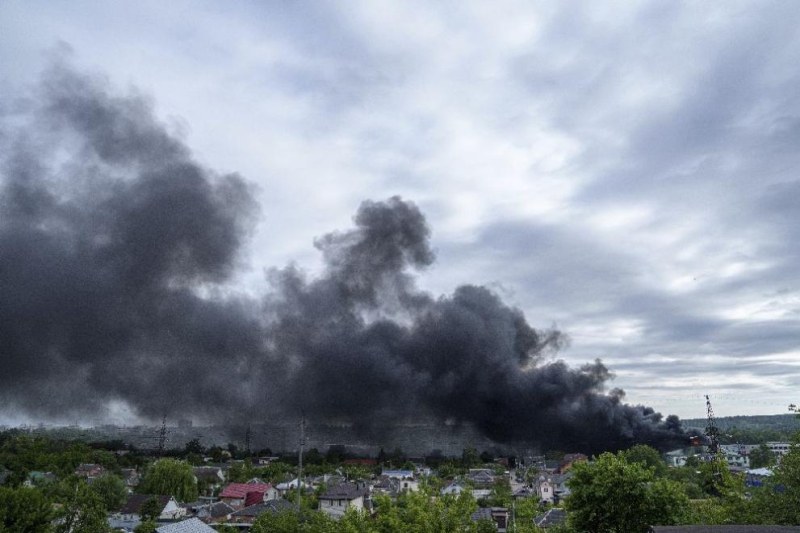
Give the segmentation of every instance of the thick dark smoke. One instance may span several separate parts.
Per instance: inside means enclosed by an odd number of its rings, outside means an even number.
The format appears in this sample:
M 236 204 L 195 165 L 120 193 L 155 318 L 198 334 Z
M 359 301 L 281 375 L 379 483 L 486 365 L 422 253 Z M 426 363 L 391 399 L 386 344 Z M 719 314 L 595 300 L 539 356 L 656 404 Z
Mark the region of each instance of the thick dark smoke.
M 237 266 L 238 252 L 257 215 L 250 186 L 237 175 L 219 175 L 197 164 L 184 144 L 157 121 L 147 100 L 138 95 L 115 95 L 104 80 L 77 73 L 61 62 L 48 72 L 33 102 L 3 117 L 0 144 L 3 153 L 0 208 L 0 399 L 6 406 L 35 416 L 58 417 L 100 414 L 110 401 L 121 401 L 154 419 L 165 413 L 211 421 L 264 420 L 297 415 L 302 409 L 311 420 L 348 422 L 365 434 L 378 425 L 423 418 L 473 425 L 496 442 L 538 442 L 542 447 L 592 451 L 621 448 L 640 441 L 664 447 L 680 438 L 677 417 L 665 420 L 648 408 L 623 404 L 621 391 L 603 392 L 612 374 L 598 361 L 575 370 L 549 357 L 565 343 L 562 333 L 532 329 L 521 312 L 504 304 L 495 293 L 481 286 L 461 286 L 451 295 L 437 298 L 415 288 L 413 272 L 434 262 L 429 229 L 417 206 L 396 197 L 383 202 L 364 202 L 357 211 L 354 230 L 329 234 L 315 241 L 327 265 L 322 275 L 311 280 L 294 267 L 270 270 L 271 291 L 261 299 L 234 295 L 226 285 Z

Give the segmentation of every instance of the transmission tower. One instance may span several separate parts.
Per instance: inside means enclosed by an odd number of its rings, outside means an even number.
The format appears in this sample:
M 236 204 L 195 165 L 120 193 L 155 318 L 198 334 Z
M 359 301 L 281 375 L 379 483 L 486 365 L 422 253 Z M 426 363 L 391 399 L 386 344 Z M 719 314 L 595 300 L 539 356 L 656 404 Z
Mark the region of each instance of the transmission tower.
M 166 422 L 167 418 L 165 414 L 162 419 L 162 424 L 159 432 L 158 439 L 158 447 L 157 451 L 159 457 L 163 455 L 167 438 L 167 429 Z
M 248 457 L 251 456 L 251 426 L 248 424 L 246 431 L 245 438 L 245 447 L 246 453 Z
M 299 512 L 301 509 L 302 488 L 303 462 L 303 451 L 306 443 L 305 432 L 305 424 L 306 424 L 304 412 L 303 411 L 300 423 L 299 453 L 298 456 L 298 476 L 297 480 L 298 488 L 297 507 Z
M 722 466 L 724 463 L 719 442 L 719 430 L 716 425 L 715 419 L 709 396 L 705 394 L 707 410 L 707 424 L 705 434 L 708 438 L 709 443 L 708 452 L 706 459 L 711 463 L 711 468 L 713 483 L 711 493 L 719 496 L 721 493 L 721 484 L 723 480 Z
M 719 430 L 716 425 L 713 409 L 708 395 L 705 394 L 707 411 L 707 425 L 705 429 L 705 434 L 708 438 L 709 444 L 708 448 L 709 454 L 713 457 L 720 453 L 719 434 Z

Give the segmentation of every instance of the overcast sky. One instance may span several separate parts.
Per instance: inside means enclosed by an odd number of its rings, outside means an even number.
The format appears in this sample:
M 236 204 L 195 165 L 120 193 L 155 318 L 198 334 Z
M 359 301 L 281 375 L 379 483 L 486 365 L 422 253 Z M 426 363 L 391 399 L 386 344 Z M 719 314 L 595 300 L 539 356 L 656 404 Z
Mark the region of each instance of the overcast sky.
M 69 54 L 77 69 L 103 74 L 121 93 L 134 89 L 152 98 L 157 115 L 183 137 L 199 161 L 221 172 L 237 172 L 259 185 L 260 216 L 236 282 L 255 293 L 265 290 L 264 268 L 293 262 L 312 272 L 321 264 L 312 239 L 336 229 L 346 229 L 361 201 L 399 195 L 416 203 L 428 218 L 438 261 L 419 277 L 419 285 L 440 295 L 463 283 L 488 284 L 541 328 L 556 325 L 571 337 L 570 347 L 558 355 L 575 366 L 602 357 L 631 401 L 686 418 L 705 416 L 704 394 L 711 395 L 717 415 L 785 413 L 787 404 L 800 401 L 800 180 L 800 6 L 794 2 L 584 2 L 382 2 L 358 2 L 0 2 L 0 113 L 29 94 L 53 54 Z

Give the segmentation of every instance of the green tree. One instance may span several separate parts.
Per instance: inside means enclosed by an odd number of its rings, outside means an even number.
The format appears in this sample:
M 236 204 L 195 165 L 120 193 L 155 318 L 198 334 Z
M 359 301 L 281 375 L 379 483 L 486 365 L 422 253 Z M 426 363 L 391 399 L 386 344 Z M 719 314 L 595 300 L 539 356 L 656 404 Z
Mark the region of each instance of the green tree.
M 496 533 L 497 527 L 493 520 L 484 518 L 479 520 L 476 524 L 476 533 Z
M 488 499 L 488 506 L 497 507 L 510 507 L 513 498 L 511 488 L 508 482 L 505 478 L 499 478 L 494 482 L 491 494 Z
M 142 521 L 134 530 L 134 533 L 155 533 L 157 525 L 155 521 L 151 520 Z
M 186 462 L 173 459 L 161 459 L 152 464 L 146 473 L 138 488 L 139 492 L 145 494 L 156 494 L 173 496 L 180 501 L 194 501 L 197 497 L 197 485 L 190 465 Z
M 156 496 L 152 496 L 145 501 L 142 505 L 140 509 L 140 514 L 142 518 L 146 521 L 155 521 L 160 515 L 163 507 Z
M 257 472 L 253 466 L 251 461 L 247 460 L 242 462 L 233 464 L 229 469 L 227 475 L 228 481 L 241 483 L 249 480 L 256 476 Z
M 621 457 L 610 453 L 604 453 L 594 461 L 576 463 L 572 468 L 573 476 L 568 483 L 572 493 L 566 500 L 570 524 L 577 530 L 592 533 L 631 533 L 648 531 L 650 524 L 667 525 L 676 523 L 684 511 L 688 501 L 679 484 L 665 479 L 656 479 L 652 471 L 637 463 L 631 464 Z
M 87 484 L 82 481 L 76 485 L 73 496 L 65 502 L 59 513 L 58 523 L 55 529 L 56 533 L 101 533 L 110 531 L 107 521 L 107 513 L 103 502 L 100 496 L 89 488 Z
M 126 501 L 128 492 L 124 482 L 120 477 L 112 474 L 106 474 L 93 481 L 90 487 L 92 491 L 98 495 L 104 504 L 105 511 L 114 511 L 119 509 Z
M 480 464 L 480 457 L 476 449 L 472 447 L 468 447 L 463 449 L 462 454 L 462 464 L 464 468 L 470 468 L 476 466 Z
M 52 506 L 40 489 L 20 487 L 16 489 L 0 487 L 0 531 L 4 532 L 35 533 L 42 533 L 51 531 L 50 525 L 52 518 Z
M 749 460 L 750 468 L 759 468 L 772 466 L 776 463 L 776 459 L 775 455 L 766 444 L 762 443 L 759 447 L 751 451 L 749 455 Z
M 296 511 L 287 510 L 279 513 L 271 513 L 269 512 L 261 514 L 255 521 L 251 529 L 251 533 L 295 533 L 301 530 L 299 515 Z
M 515 513 L 517 524 L 528 523 L 532 523 L 535 517 L 545 510 L 540 505 L 536 498 L 526 498 L 518 500 L 515 504 Z
M 634 446 L 629 449 L 620 452 L 620 456 L 629 463 L 634 464 L 640 464 L 653 470 L 656 476 L 660 477 L 665 475 L 667 471 L 667 465 L 657 450 L 649 446 L 640 444 Z
M 306 452 L 304 456 L 304 460 L 305 464 L 309 465 L 320 464 L 324 462 L 324 457 L 317 448 L 312 448 Z
M 780 524 L 800 524 L 800 445 L 795 444 L 791 447 L 789 452 L 782 457 L 780 464 L 773 469 L 773 476 L 770 477 L 765 490 L 761 491 L 757 497 L 765 512 L 767 520 Z
M 184 455 L 192 454 L 196 454 L 201 456 L 205 453 L 205 449 L 200 442 L 198 437 L 187 442 L 184 449 Z
M 337 533 L 373 533 L 372 522 L 368 514 L 365 512 L 351 507 L 347 509 L 345 513 L 338 522 L 336 529 Z
M 392 503 L 391 499 L 386 494 L 377 494 L 374 501 L 376 511 L 375 528 L 378 533 L 392 533 L 403 530 L 403 524 L 398 507 Z

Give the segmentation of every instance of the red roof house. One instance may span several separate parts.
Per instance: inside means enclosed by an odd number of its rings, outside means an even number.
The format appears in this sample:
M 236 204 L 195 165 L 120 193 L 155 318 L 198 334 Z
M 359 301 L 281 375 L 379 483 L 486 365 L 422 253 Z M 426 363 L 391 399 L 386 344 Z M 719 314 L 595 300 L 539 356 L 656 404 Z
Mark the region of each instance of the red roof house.
M 274 499 L 279 497 L 277 490 L 270 483 L 229 483 L 220 494 L 220 499 L 226 503 L 234 507 L 239 507 L 248 506 Z

